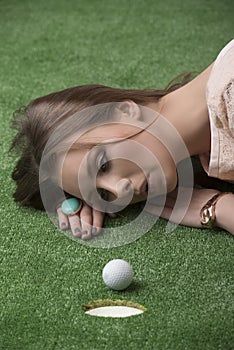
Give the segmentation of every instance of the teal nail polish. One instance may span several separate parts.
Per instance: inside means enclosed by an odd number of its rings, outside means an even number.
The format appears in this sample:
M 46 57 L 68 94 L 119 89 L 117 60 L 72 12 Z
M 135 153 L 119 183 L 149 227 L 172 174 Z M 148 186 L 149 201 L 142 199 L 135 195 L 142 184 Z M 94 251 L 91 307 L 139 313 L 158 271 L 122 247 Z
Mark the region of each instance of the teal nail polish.
M 79 228 L 75 228 L 74 231 L 74 233 L 80 233 L 81 232 Z
M 82 230 L 82 235 L 87 235 L 88 233 L 87 229 L 86 231 L 85 229 L 83 232 Z
M 95 235 L 97 232 L 97 228 L 96 227 L 92 227 L 91 233 Z

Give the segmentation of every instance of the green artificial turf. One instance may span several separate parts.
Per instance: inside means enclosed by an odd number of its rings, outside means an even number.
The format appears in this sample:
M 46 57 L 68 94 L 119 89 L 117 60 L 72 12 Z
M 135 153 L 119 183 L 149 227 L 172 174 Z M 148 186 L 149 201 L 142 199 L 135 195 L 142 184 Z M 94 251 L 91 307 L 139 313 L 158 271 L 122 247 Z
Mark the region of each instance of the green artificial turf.
M 1 273 L 0 296 L 1 300 L 0 317 L 0 349 L 7 350 L 66 350 L 79 349 L 96 350 L 103 349 L 212 350 L 221 349 L 230 350 L 234 348 L 234 262 L 233 236 L 223 231 L 213 231 L 179 227 L 169 235 L 165 233 L 165 221 L 161 220 L 144 236 L 128 245 L 107 249 L 90 247 L 69 239 L 53 225 L 46 213 L 20 207 L 11 199 L 15 186 L 10 176 L 16 160 L 7 153 L 14 134 L 10 126 L 13 111 L 39 96 L 74 85 L 96 83 L 125 88 L 164 87 L 175 75 L 188 71 L 201 72 L 215 59 L 218 53 L 234 35 L 233 23 L 234 7 L 232 0 L 140 1 L 48 0 L 35 1 L 1 0 L 0 45 L 0 169 L 1 183 L 0 190 L 1 202 L 0 249 Z M 146 307 L 147 311 L 140 315 L 123 319 L 102 318 L 85 315 L 82 307 L 97 299 L 126 299 Z M 134 283 L 126 291 L 120 292 L 111 291 L 102 283 L 101 272 L 108 260 L 121 258 L 130 262 L 134 270 Z M 110 219 L 105 225 L 111 225 Z

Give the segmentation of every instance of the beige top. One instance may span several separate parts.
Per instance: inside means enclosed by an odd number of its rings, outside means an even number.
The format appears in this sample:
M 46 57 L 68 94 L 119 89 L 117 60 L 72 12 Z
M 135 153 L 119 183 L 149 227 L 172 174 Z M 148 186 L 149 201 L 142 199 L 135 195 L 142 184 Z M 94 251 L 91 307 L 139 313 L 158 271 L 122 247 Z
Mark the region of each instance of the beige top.
M 216 177 L 225 180 L 234 181 L 234 40 L 232 40 L 223 48 L 217 57 L 213 66 L 206 88 L 206 98 L 209 114 L 211 134 L 211 149 L 209 153 L 200 155 L 200 159 L 203 166 L 209 176 Z

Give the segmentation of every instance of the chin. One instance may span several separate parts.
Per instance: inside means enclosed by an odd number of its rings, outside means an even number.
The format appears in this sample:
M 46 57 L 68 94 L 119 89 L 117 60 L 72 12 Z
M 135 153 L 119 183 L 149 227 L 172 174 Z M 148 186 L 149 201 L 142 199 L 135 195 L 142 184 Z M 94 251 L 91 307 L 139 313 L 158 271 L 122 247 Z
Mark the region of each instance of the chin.
M 171 192 L 176 188 L 177 184 L 177 175 L 176 173 L 172 173 L 166 180 L 167 188 L 167 193 L 170 193 Z
M 177 185 L 177 181 L 173 182 L 172 184 L 172 182 L 167 185 L 167 193 L 169 193 L 173 191 L 173 189 L 174 191 Z

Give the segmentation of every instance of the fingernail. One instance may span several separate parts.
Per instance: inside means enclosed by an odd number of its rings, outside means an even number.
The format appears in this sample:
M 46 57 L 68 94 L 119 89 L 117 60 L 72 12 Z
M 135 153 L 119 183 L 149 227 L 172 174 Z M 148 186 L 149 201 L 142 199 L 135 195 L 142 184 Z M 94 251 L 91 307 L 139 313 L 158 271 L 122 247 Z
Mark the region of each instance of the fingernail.
M 91 232 L 91 233 L 95 235 L 97 232 L 97 228 L 96 227 L 92 227 Z
M 75 228 L 74 231 L 74 233 L 80 233 L 81 230 L 79 228 Z
M 85 230 L 83 232 L 82 230 L 82 235 L 85 235 L 89 233 L 87 232 L 89 231 Z
M 65 228 L 66 227 L 66 223 L 64 222 L 61 223 L 61 228 Z

